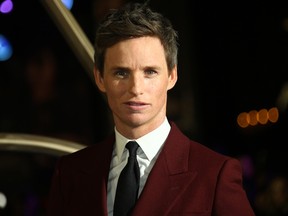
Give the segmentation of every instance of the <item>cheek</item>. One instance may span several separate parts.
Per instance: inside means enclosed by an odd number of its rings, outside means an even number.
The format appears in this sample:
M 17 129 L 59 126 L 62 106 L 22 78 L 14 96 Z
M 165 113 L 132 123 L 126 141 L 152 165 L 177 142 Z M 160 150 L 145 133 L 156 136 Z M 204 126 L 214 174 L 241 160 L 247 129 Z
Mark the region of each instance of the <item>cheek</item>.
M 113 88 L 109 87 L 106 87 L 106 94 L 108 98 L 111 98 L 111 100 L 117 100 L 119 98 L 120 92 L 121 91 L 116 91 L 115 88 L 111 87 Z
M 156 97 L 160 96 L 164 94 L 167 94 L 168 87 L 168 83 L 166 82 L 155 82 L 157 83 L 152 83 L 154 84 L 148 87 L 150 88 L 146 89 L 151 92 L 149 93 L 155 94 Z
M 111 100 L 116 100 L 120 98 L 121 96 L 121 95 L 125 94 L 126 91 L 124 87 L 119 84 L 120 83 L 108 82 L 110 83 L 105 83 L 106 94 L 108 98 L 111 98 Z
M 161 106 L 165 105 L 167 98 L 167 86 L 162 84 L 162 86 L 155 86 L 151 87 L 148 91 L 149 91 L 149 95 L 151 96 L 151 100 L 153 101 L 154 105 L 156 105 L 158 107 L 163 107 Z M 160 83 L 159 85 L 161 85 Z

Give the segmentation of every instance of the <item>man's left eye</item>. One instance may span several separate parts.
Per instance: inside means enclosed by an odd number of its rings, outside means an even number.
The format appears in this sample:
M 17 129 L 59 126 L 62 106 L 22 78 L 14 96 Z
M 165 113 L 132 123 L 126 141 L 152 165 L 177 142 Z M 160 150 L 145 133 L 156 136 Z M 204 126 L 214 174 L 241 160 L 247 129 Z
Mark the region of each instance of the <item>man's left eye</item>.
M 157 72 L 153 70 L 148 70 L 144 72 L 147 73 L 145 74 L 152 75 L 157 73 Z

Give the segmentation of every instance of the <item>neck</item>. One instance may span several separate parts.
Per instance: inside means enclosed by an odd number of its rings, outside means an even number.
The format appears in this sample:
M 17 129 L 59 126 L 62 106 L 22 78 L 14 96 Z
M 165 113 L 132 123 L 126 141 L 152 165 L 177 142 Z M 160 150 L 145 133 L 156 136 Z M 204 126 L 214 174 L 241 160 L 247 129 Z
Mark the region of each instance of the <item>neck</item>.
M 133 125 L 125 124 L 118 124 L 115 122 L 116 129 L 117 129 L 119 133 L 120 133 L 127 138 L 130 139 L 134 140 L 139 138 L 149 133 L 157 128 L 164 122 L 165 118 L 165 115 L 161 120 L 148 124 L 148 123 L 141 125 L 142 124 L 138 125 L 134 124 Z

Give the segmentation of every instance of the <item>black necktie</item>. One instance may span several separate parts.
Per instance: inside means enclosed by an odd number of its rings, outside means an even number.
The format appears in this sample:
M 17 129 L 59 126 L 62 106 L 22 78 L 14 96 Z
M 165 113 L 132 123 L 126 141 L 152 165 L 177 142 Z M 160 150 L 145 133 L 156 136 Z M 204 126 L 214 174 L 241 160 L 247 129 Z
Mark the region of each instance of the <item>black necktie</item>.
M 119 177 L 116 193 L 114 205 L 114 216 L 125 216 L 129 215 L 135 204 L 138 197 L 139 180 L 140 176 L 139 166 L 137 160 L 136 156 L 136 152 L 138 147 L 138 145 L 136 141 L 131 141 L 126 144 L 126 147 L 129 151 L 129 155 L 127 164 L 122 171 Z

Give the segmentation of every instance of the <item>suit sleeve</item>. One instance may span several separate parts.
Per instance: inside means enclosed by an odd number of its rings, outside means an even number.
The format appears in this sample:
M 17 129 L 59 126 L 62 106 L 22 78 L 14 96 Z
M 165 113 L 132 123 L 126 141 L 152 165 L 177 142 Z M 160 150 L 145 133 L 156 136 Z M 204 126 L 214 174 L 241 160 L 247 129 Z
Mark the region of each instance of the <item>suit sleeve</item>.
M 60 169 L 61 160 L 60 158 L 56 165 L 52 179 L 50 189 L 47 206 L 46 213 L 47 216 L 57 216 L 64 215 L 63 209 L 62 209 L 64 205 L 63 200 L 62 193 L 61 195 L 60 172 L 61 174 Z
M 243 184 L 242 169 L 241 165 L 239 161 L 235 159 L 228 159 L 223 165 L 218 177 L 217 187 L 216 187 L 213 211 L 218 213 L 215 215 L 224 216 L 255 216 L 252 208 L 242 184 Z

